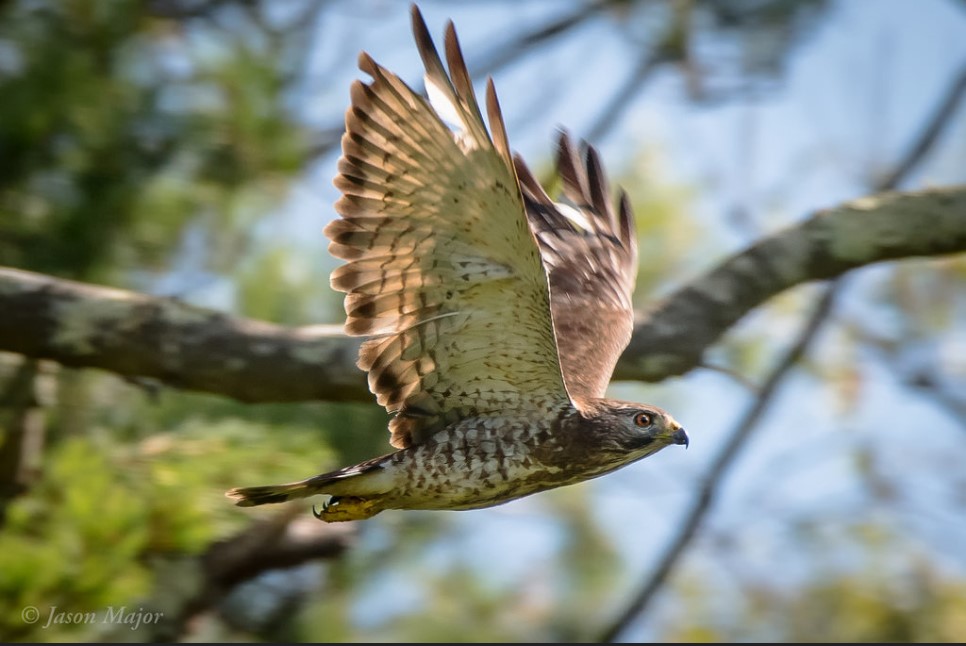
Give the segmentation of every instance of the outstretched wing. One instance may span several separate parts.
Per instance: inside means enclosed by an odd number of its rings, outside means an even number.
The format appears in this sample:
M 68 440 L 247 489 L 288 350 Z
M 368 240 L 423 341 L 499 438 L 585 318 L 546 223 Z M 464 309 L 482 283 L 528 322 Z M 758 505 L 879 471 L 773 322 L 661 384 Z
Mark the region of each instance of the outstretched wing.
M 633 325 L 632 295 L 637 275 L 637 247 L 634 220 L 626 193 L 621 190 L 616 209 L 598 155 L 589 145 L 583 162 L 565 132 L 561 133 L 558 145 L 557 164 L 563 190 L 563 202 L 553 202 L 519 156 L 514 160 L 521 184 L 529 220 L 537 238 L 543 260 L 549 271 L 552 310 L 561 365 L 568 391 L 576 403 L 603 396 L 618 358 L 630 341 Z
M 332 254 L 348 262 L 331 273 L 332 288 L 345 292 L 346 333 L 373 337 L 363 342 L 358 362 L 380 404 L 396 414 L 390 423 L 392 445 L 401 448 L 421 442 L 443 426 L 464 417 L 499 413 L 512 409 L 560 406 L 569 400 L 559 363 L 550 310 L 548 282 L 534 235 L 530 230 L 492 80 L 487 87 L 487 110 L 493 139 L 484 124 L 452 23 L 447 26 L 445 45 L 450 74 L 445 70 L 417 7 L 412 12 L 414 35 L 426 69 L 426 84 L 432 105 L 363 52 L 359 65 L 374 81 L 353 84 L 335 185 L 344 193 L 335 205 L 340 217 L 326 227 Z M 452 131 L 440 117 L 453 121 Z

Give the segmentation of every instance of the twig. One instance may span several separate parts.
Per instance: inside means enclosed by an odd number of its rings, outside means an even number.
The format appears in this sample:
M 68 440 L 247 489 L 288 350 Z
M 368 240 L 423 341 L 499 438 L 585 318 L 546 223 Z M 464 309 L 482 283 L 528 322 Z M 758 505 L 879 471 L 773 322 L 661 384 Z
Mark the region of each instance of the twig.
M 642 90 L 648 77 L 660 64 L 672 62 L 684 63 L 688 70 L 694 69 L 690 60 L 690 23 L 691 5 L 689 0 L 685 0 L 674 5 L 673 16 L 667 28 L 661 36 L 652 46 L 641 53 L 636 66 L 620 88 L 611 98 L 599 114 L 595 122 L 588 130 L 587 139 L 592 142 L 599 142 L 618 122 L 621 114 L 629 107 L 634 96 Z
M 151 626 L 150 641 L 165 642 L 182 640 L 189 633 L 192 620 L 199 615 L 218 606 L 238 586 L 268 571 L 293 568 L 315 561 L 337 559 L 353 545 L 358 527 L 351 523 L 336 525 L 320 523 L 307 516 L 302 506 L 290 505 L 268 518 L 251 523 L 237 534 L 210 544 L 204 553 L 194 558 L 191 570 L 199 575 L 196 581 L 183 583 L 180 589 L 183 597 L 158 599 L 149 604 L 164 608 L 164 619 Z
M 933 148 L 940 135 L 950 122 L 966 92 L 966 62 L 960 69 L 958 76 L 950 86 L 926 126 L 920 133 L 918 138 L 906 153 L 903 159 L 892 172 L 884 176 L 875 186 L 877 191 L 892 190 L 898 187 L 901 183 Z
M 516 37 L 510 42 L 501 44 L 488 56 L 484 58 L 482 63 L 471 67 L 470 71 L 472 76 L 476 77 L 490 74 L 510 64 L 537 46 L 564 34 L 600 12 L 611 5 L 618 4 L 622 0 L 596 0 L 588 3 L 574 12 Z
M 472 78 L 479 78 L 493 73 L 511 64 L 536 47 L 565 34 L 611 5 L 617 4 L 623 0 L 595 0 L 585 4 L 572 13 L 517 36 L 508 42 L 502 43 L 493 49 L 489 55 L 483 55 L 481 63 L 470 65 L 469 70 Z M 307 151 L 308 158 L 313 159 L 327 155 L 334 150 L 339 143 L 344 130 L 341 114 L 339 119 L 320 129 L 315 143 Z M 421 82 L 412 86 L 419 92 L 424 92 Z
M 638 64 L 624 83 L 600 112 L 592 126 L 588 129 L 587 140 L 593 142 L 599 142 L 605 135 L 618 121 L 620 116 L 629 106 L 632 98 L 643 89 L 645 80 L 663 59 L 653 50 L 644 53 L 639 60 Z
M 696 367 L 711 371 L 717 372 L 731 378 L 734 381 L 746 389 L 750 393 L 757 396 L 760 392 L 758 385 L 749 378 L 738 371 L 729 367 L 723 365 L 712 363 L 702 360 Z

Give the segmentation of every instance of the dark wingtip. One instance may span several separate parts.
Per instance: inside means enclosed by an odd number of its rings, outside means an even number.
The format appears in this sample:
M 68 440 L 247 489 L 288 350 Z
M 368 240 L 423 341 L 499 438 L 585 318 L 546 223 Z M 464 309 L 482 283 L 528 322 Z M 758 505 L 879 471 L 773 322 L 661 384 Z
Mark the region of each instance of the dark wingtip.
M 627 249 L 634 248 L 635 243 L 635 224 L 633 212 L 629 196 L 625 190 L 621 189 L 619 195 L 618 204 L 619 202 L 618 215 L 620 234 L 620 239 Z
M 612 211 L 610 201 L 608 180 L 598 152 L 594 146 L 588 144 L 586 148 L 585 160 L 587 171 L 591 203 L 599 216 L 611 220 Z
M 584 172 L 580 166 L 578 154 L 566 129 L 561 128 L 558 133 L 557 148 L 557 171 L 563 183 L 564 194 L 579 205 L 587 200 L 586 179 Z
M 461 55 L 461 49 L 454 21 L 450 19 L 445 23 L 444 34 L 444 42 L 448 48 L 452 48 Z
M 411 5 L 411 16 L 412 30 L 421 56 L 425 59 L 429 52 L 435 52 L 435 45 L 429 32 L 428 27 L 417 5 L 415 3 Z

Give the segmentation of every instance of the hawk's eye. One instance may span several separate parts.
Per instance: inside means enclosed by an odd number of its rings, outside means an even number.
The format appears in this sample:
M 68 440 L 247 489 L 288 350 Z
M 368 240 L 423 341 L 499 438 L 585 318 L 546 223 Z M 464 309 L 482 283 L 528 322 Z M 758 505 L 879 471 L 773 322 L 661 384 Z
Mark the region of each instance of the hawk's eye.
M 651 414 L 646 412 L 638 412 L 634 417 L 634 422 L 636 426 L 641 427 L 647 427 L 652 424 L 653 418 Z

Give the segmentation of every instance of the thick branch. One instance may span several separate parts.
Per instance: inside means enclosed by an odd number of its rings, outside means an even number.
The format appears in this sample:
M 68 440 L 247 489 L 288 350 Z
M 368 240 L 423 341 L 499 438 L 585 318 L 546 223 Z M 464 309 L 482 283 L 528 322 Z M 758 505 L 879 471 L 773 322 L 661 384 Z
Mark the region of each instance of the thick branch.
M 881 193 L 817 213 L 800 224 L 771 235 L 721 263 L 716 268 L 661 301 L 639 317 L 631 342 L 617 367 L 615 378 L 655 381 L 686 372 L 700 363 L 702 353 L 744 315 L 776 294 L 801 283 L 833 278 L 856 268 L 882 261 L 966 252 L 966 185 L 906 193 Z
M 153 642 L 173 642 L 184 638 L 190 630 L 192 620 L 210 609 L 226 610 L 221 604 L 239 585 L 269 571 L 292 568 L 321 560 L 338 559 L 354 544 L 357 528 L 353 523 L 331 524 L 320 523 L 306 514 L 302 506 L 291 504 L 275 515 L 252 523 L 238 533 L 213 543 L 201 555 L 173 558 L 167 565 L 169 572 L 175 572 L 179 583 L 145 604 L 162 611 L 162 620 L 142 625 Z M 106 641 L 122 641 L 125 636 L 130 637 L 131 626 L 119 623 Z M 234 616 L 223 613 L 223 617 L 231 626 Z
M 250 402 L 324 400 L 371 401 L 363 373 L 354 366 L 359 341 L 343 336 L 336 326 L 315 326 L 291 329 L 268 323 L 241 319 L 172 300 L 67 281 L 13 269 L 0 269 L 0 349 L 32 357 L 51 359 L 69 366 L 101 368 L 128 377 L 155 379 L 174 387 L 215 393 Z M 907 193 L 882 193 L 822 212 L 799 224 L 762 240 L 655 305 L 638 320 L 633 339 L 617 367 L 615 378 L 655 381 L 686 372 L 700 363 L 702 353 L 749 311 L 780 292 L 801 283 L 832 278 L 862 266 L 882 261 L 966 252 L 966 186 Z
M 240 319 L 175 300 L 69 281 L 14 269 L 0 268 L 0 350 L 54 360 L 68 366 L 104 369 L 123 376 L 154 379 L 174 387 L 226 395 L 247 402 L 327 400 L 370 400 L 363 373 L 354 367 L 358 343 L 342 334 L 340 326 L 314 326 L 292 329 L 265 322 Z

